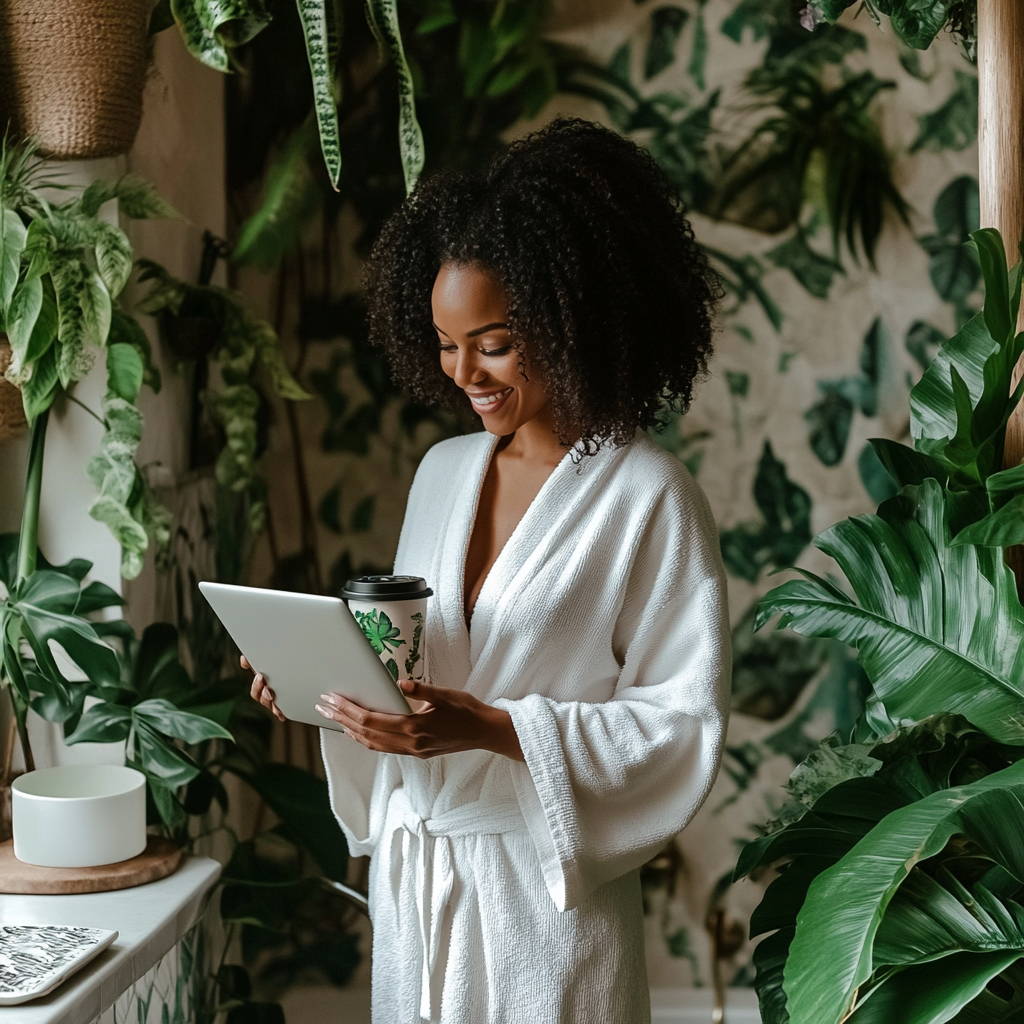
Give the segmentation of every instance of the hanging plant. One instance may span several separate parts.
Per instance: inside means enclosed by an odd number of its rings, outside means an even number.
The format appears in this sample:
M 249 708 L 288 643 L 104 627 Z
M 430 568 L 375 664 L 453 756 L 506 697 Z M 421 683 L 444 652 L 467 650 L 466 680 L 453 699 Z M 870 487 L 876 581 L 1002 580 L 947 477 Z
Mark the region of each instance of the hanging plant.
M 151 290 L 139 304 L 139 310 L 159 318 L 162 335 L 176 344 L 179 358 L 208 358 L 216 368 L 220 383 L 212 381 L 200 396 L 222 428 L 225 441 L 216 459 L 215 474 L 218 484 L 231 492 L 248 496 L 249 530 L 257 533 L 262 525 L 265 508 L 262 482 L 257 469 L 257 416 L 262 403 L 255 383 L 259 370 L 265 371 L 275 392 L 287 400 L 304 400 L 310 397 L 295 380 L 285 364 L 276 333 L 268 323 L 253 313 L 235 291 L 211 285 L 189 285 L 172 277 L 163 267 L 149 260 L 139 260 L 140 281 L 153 281 Z M 178 330 L 184 324 L 184 335 Z
M 977 0 L 860 0 L 875 23 L 880 24 L 881 16 L 887 16 L 895 32 L 905 44 L 915 49 L 927 49 L 940 31 L 948 30 L 958 39 L 966 55 L 973 61 L 976 50 Z M 820 21 L 836 22 L 845 10 L 854 5 L 859 0 L 808 0 L 802 20 L 805 27 L 813 30 Z
M 251 40 L 270 23 L 271 17 L 262 0 L 160 0 L 151 17 L 150 32 L 159 32 L 176 24 L 189 51 L 204 64 L 225 73 L 231 70 L 233 49 Z M 341 98 L 337 65 L 342 20 L 340 0 L 296 0 L 312 79 L 314 107 L 322 155 L 332 187 L 338 189 L 342 160 L 337 106 Z M 366 0 L 366 15 L 378 43 L 382 62 L 389 59 L 395 66 L 399 97 L 399 148 L 407 191 L 411 192 L 424 166 L 423 136 L 416 115 L 413 80 L 406 58 L 397 16 L 397 0 Z
M 148 61 L 147 30 L 147 5 L 141 0 L 62 0 L 58 3 L 41 3 L 36 0 L 5 0 L 0 28 L 0 125 L 20 137 L 36 136 L 42 153 L 60 159 L 86 159 L 126 153 L 134 141 L 142 117 L 142 99 Z

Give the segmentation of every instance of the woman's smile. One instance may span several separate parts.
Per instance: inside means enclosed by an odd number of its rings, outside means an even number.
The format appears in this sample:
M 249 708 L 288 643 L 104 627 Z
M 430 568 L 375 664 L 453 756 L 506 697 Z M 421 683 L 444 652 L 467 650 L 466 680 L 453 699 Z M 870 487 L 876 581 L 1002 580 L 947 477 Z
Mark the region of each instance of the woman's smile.
M 515 343 L 508 326 L 508 300 L 504 288 L 494 277 L 478 266 L 448 263 L 442 266 L 432 291 L 432 312 L 442 369 L 466 395 L 488 431 L 502 437 L 514 435 L 527 425 L 527 433 L 537 432 L 545 444 L 557 445 L 549 399 L 537 372 L 531 368 L 528 353 Z

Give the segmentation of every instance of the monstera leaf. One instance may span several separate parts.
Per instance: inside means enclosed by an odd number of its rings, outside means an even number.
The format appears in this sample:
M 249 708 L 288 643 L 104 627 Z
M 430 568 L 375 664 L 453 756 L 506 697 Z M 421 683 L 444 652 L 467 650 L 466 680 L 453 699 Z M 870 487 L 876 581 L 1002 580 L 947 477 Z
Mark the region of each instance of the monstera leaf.
M 375 651 L 379 655 L 386 651 L 396 651 L 399 646 L 404 644 L 406 640 L 400 639 L 400 629 L 393 625 L 388 615 L 383 611 L 375 611 L 368 613 L 356 613 L 357 619 L 366 637 Z
M 1014 577 L 997 549 L 951 544 L 949 518 L 954 500 L 934 479 L 926 479 L 917 487 L 909 487 L 880 507 L 879 513 L 843 520 L 817 537 L 814 544 L 838 562 L 856 594 L 853 599 L 833 583 L 810 574 L 773 590 L 763 599 L 756 624 L 758 628 L 780 611 L 779 628 L 787 626 L 806 636 L 833 637 L 857 648 L 860 661 L 891 719 L 916 721 L 938 711 L 958 712 L 1000 742 L 1024 744 L 1024 612 L 1017 598 Z

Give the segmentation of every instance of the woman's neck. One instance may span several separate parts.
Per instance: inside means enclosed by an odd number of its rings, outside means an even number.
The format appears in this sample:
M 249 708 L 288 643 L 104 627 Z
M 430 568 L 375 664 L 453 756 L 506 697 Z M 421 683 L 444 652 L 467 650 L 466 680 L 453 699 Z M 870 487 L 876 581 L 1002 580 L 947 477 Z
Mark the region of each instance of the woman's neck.
M 567 449 L 559 443 L 553 415 L 549 407 L 537 416 L 520 426 L 513 434 L 507 435 L 499 439 L 496 452 L 513 459 L 540 465 L 557 466 L 565 456 Z

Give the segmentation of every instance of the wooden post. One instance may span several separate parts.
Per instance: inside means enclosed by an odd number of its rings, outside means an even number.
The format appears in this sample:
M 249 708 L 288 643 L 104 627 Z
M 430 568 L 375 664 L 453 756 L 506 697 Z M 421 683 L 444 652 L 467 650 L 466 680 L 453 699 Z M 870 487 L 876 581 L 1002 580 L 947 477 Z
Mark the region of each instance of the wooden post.
M 1003 237 L 1010 266 L 1018 261 L 1017 245 L 1024 234 L 1024 2 L 1020 0 L 978 0 L 979 142 L 979 173 L 981 226 L 998 228 Z M 1022 402 L 1008 424 L 1004 450 L 1004 467 L 1017 466 L 1024 458 L 1024 406 Z M 1007 559 L 1016 574 L 1019 590 L 1024 584 L 1024 547 L 1015 547 L 1007 550 Z M 1024 370 L 1023 359 L 1015 371 L 1014 384 Z M 1023 314 L 1018 322 L 1018 331 L 1024 326 Z

